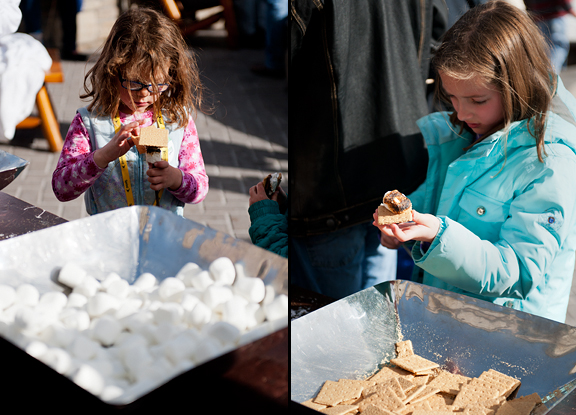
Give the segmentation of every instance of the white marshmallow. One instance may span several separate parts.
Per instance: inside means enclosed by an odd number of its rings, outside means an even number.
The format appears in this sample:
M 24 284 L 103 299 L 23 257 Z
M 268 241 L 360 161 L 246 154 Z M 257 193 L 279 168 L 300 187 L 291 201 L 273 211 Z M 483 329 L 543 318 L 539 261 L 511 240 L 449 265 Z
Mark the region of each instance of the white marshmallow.
M 279 294 L 273 301 L 268 304 L 265 304 L 263 307 L 267 320 L 272 321 L 279 319 L 288 318 L 288 310 L 289 306 L 288 301 L 288 297 L 284 294 Z
M 172 363 L 172 364 L 177 365 L 179 361 L 185 360 L 192 359 L 194 348 L 197 341 L 193 337 L 189 335 L 184 332 L 174 337 L 167 342 L 164 347 L 164 352 L 166 356 Z
M 183 295 L 181 303 L 180 303 L 182 307 L 185 311 L 190 311 L 200 302 L 200 298 L 197 295 L 190 293 L 185 292 Z
M 94 341 L 82 334 L 79 334 L 70 345 L 69 349 L 73 356 L 85 361 L 91 359 L 96 356 L 98 352 L 100 347 L 98 343 Z
M 114 400 L 119 397 L 124 393 L 124 390 L 120 387 L 116 385 L 106 385 L 103 389 L 101 394 L 100 395 L 100 399 L 101 399 L 105 402 L 109 402 Z
M 64 327 L 70 329 L 79 331 L 83 331 L 88 329 L 90 325 L 90 317 L 87 311 L 79 309 L 73 308 L 69 308 L 60 313 L 59 317 Z
M 197 289 L 203 291 L 213 284 L 214 284 L 214 281 L 210 275 L 209 271 L 203 271 L 189 278 L 189 286 Z
M 78 334 L 76 330 L 73 330 L 59 324 L 52 324 L 44 329 L 41 334 L 41 337 L 49 344 L 64 348 L 68 348 L 75 339 Z
M 153 274 L 149 273 L 143 273 L 137 278 L 133 284 L 133 286 L 134 286 L 142 290 L 149 290 L 153 288 L 157 285 L 158 282 L 156 278 Z
M 163 303 L 153 312 L 155 321 L 158 324 L 166 323 L 169 324 L 176 325 L 181 323 L 184 313 L 184 308 L 179 304 L 170 302 L 168 303 Z
M 189 262 L 182 267 L 175 277 L 181 280 L 186 286 L 191 287 L 191 278 L 203 271 L 202 270 L 199 265 L 195 263 Z
M 11 306 L 16 300 L 16 291 L 13 287 L 4 284 L 0 284 L 0 310 L 3 310 Z
M 111 376 L 114 372 L 113 360 L 105 354 L 104 356 L 92 360 L 85 363 L 91 366 L 95 369 L 106 379 Z
M 219 341 L 222 346 L 225 347 L 236 344 L 240 337 L 240 330 L 235 326 L 227 322 L 223 321 L 219 321 L 214 323 L 205 325 L 200 332 L 203 334 L 205 334 Z
M 121 304 L 119 308 L 116 311 L 114 315 L 116 319 L 121 320 L 126 317 L 137 312 L 142 307 L 143 301 L 138 298 L 126 298 Z
M 149 379 L 155 381 L 156 385 L 164 383 L 170 376 L 172 372 L 172 366 L 169 360 L 165 357 L 160 357 L 149 364 L 140 366 L 137 369 L 133 374 L 137 382 L 145 381 Z
M 87 297 L 82 294 L 73 292 L 68 295 L 68 297 L 66 307 L 73 308 L 71 307 L 78 308 L 82 308 L 86 305 L 88 300 Z
M 37 340 L 32 340 L 25 348 L 25 350 L 28 354 L 37 359 L 40 359 L 42 355 L 48 351 L 48 347 L 44 342 Z
M 217 282 L 227 285 L 233 285 L 236 275 L 236 270 L 232 261 L 227 257 L 220 257 L 212 262 L 209 266 L 209 272 L 213 279 Z
M 146 349 L 148 346 L 148 341 L 142 334 L 136 333 L 137 334 L 131 333 L 121 339 L 122 341 L 117 344 L 118 350 L 118 356 L 123 362 L 132 348 L 142 348 Z
M 101 282 L 101 289 L 102 289 L 107 291 L 108 287 L 114 282 L 118 281 L 122 279 L 117 273 L 113 272 L 110 272 Z
M 61 292 L 57 291 L 52 291 L 44 293 L 40 297 L 38 303 L 36 307 L 36 311 L 39 312 L 48 313 L 56 315 L 61 312 L 66 305 L 68 300 L 65 294 Z
M 241 278 L 248 277 L 247 272 L 246 274 L 245 268 L 243 264 L 237 262 L 234 265 L 236 273 L 236 279 Z
M 186 287 L 181 280 L 174 277 L 167 277 L 160 283 L 158 291 L 160 298 L 164 301 L 173 301 L 172 299 L 176 296 L 184 291 Z
M 27 284 L 23 284 L 16 288 L 16 300 L 19 304 L 33 307 L 37 305 L 39 301 L 40 295 L 38 290 L 35 286 L 25 283 Z
M 83 388 L 89 392 L 95 395 L 99 395 L 103 391 L 105 383 L 103 376 L 94 368 L 87 364 L 82 364 L 74 375 L 72 380 L 79 386 Z
M 154 318 L 153 313 L 148 310 L 140 310 L 121 319 L 121 322 L 126 329 L 133 333 L 138 333 L 142 331 L 144 327 L 152 323 Z
M 138 345 L 134 345 L 124 352 L 123 362 L 128 371 L 129 377 L 136 381 L 139 368 L 147 366 L 153 364 L 153 359 L 149 352 L 147 347 Z
M 249 330 L 256 326 L 260 324 L 264 321 L 266 317 L 263 308 L 259 304 L 255 303 L 250 303 L 245 307 L 245 312 L 247 328 Z
M 240 331 L 244 331 L 248 325 L 246 314 L 246 309 L 248 302 L 245 298 L 236 295 L 225 303 L 223 304 L 222 309 L 222 320 L 231 324 L 237 327 Z
M 275 300 L 276 295 L 274 287 L 271 285 L 266 285 L 265 288 L 265 296 L 263 300 L 262 301 L 262 305 L 265 305 L 270 303 Z
M 177 334 L 180 330 L 174 325 L 165 322 L 160 324 L 156 327 L 157 326 L 149 326 L 151 333 L 156 344 L 160 344 L 165 342 L 169 340 Z
M 75 264 L 71 263 L 66 263 L 61 269 L 59 273 L 57 278 L 58 282 L 67 286 L 73 289 L 82 284 L 83 280 L 87 276 L 87 272 L 81 267 Z
M 103 292 L 98 292 L 92 297 L 88 299 L 87 308 L 88 313 L 92 318 L 100 316 L 112 310 L 116 310 L 119 306 L 119 299 L 107 293 Z
M 244 277 L 242 278 L 237 278 L 233 286 L 234 290 L 236 294 L 240 295 L 250 302 L 255 303 L 259 303 L 264 299 L 266 292 L 266 288 L 264 283 L 261 279 L 252 277 Z
M 98 319 L 93 328 L 93 338 L 98 341 L 104 346 L 109 346 L 113 344 L 121 333 L 123 328 L 121 324 L 115 319 L 109 316 L 105 315 Z
M 97 293 L 101 286 L 100 282 L 95 278 L 89 275 L 86 275 L 80 284 L 73 288 L 73 292 L 82 294 L 88 298 L 93 296 Z
M 42 329 L 42 315 L 38 313 L 31 307 L 26 306 L 22 306 L 17 308 L 14 317 L 14 324 L 19 330 L 24 331 L 31 333 L 35 333 Z
M 203 295 L 203 302 L 209 307 L 213 310 L 219 305 L 224 303 L 229 300 L 233 297 L 233 293 L 231 289 L 227 286 L 215 285 L 210 285 L 205 291 Z
M 218 340 L 210 337 L 204 337 L 196 343 L 193 352 L 193 358 L 192 360 L 198 364 L 200 364 L 219 356 L 223 351 L 224 349 Z
M 212 316 L 212 312 L 210 308 L 202 302 L 198 302 L 192 310 L 185 313 L 185 320 L 189 326 L 196 327 L 201 327 L 210 321 Z
M 130 291 L 130 287 L 127 281 L 123 279 L 119 279 L 110 283 L 106 289 L 106 292 L 120 299 L 127 298 Z
M 61 374 L 67 375 L 71 370 L 73 366 L 72 363 L 72 358 L 68 352 L 60 348 L 49 348 L 40 358 L 41 361 L 52 368 L 56 371 Z

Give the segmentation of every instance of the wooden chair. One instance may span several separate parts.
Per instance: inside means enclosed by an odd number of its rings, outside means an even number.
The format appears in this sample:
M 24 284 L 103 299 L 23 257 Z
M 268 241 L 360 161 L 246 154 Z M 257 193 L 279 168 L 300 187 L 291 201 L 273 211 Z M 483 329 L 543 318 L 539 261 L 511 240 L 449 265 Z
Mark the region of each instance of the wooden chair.
M 48 92 L 46 87 L 46 83 L 63 83 L 64 78 L 58 49 L 47 49 L 52 59 L 52 66 L 45 76 L 44 84 L 36 96 L 36 105 L 39 117 L 33 116 L 29 116 L 15 127 L 18 129 L 27 129 L 34 128 L 41 126 L 44 136 L 48 141 L 51 152 L 57 152 L 61 151 L 63 143 L 59 125 L 54 112 Z
M 228 34 L 227 39 L 229 48 L 236 48 L 238 43 L 238 32 L 235 15 L 233 7 L 233 0 L 218 0 L 223 9 L 200 20 L 189 23 L 182 19 L 182 13 L 175 0 L 160 0 L 167 16 L 178 23 L 181 29 L 183 36 L 187 36 L 195 32 L 206 28 L 223 18 L 225 22 L 225 26 Z

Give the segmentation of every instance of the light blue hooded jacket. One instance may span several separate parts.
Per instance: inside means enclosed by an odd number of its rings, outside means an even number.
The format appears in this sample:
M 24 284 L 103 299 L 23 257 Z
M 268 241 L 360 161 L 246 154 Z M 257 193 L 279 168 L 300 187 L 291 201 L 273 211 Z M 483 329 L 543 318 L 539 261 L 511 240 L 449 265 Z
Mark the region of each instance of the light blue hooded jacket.
M 538 160 L 534 137 L 529 133 L 527 120 L 512 123 L 507 131 L 501 130 L 466 151 L 462 149 L 472 143 L 473 135 L 466 131 L 458 135 L 459 128 L 450 124 L 448 113 L 434 113 L 419 120 L 418 124 L 427 143 L 430 159 L 426 181 L 410 197 L 415 211 L 437 215 L 441 222 L 440 231 L 426 252 L 418 242 L 412 248 L 416 274 L 420 267 L 424 271 L 416 280 L 428 285 L 464 294 L 561 322 L 565 321 L 575 263 L 576 234 L 576 101 L 558 78 L 558 87 L 547 118 L 544 163 Z

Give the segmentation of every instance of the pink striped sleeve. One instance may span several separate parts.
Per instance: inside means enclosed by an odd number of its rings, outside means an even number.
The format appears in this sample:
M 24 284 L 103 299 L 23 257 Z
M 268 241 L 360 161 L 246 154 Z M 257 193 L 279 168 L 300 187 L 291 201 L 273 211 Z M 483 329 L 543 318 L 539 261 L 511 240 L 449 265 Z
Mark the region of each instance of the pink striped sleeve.
M 54 194 L 59 201 L 69 201 L 75 199 L 87 190 L 105 170 L 97 166 L 94 161 L 88 133 L 83 123 L 81 116 L 77 113 L 72 122 L 66 136 L 57 166 L 52 177 L 52 186 Z
M 182 144 L 179 153 L 179 168 L 183 173 L 183 182 L 179 189 L 171 192 L 176 198 L 185 203 L 199 203 L 204 200 L 208 191 L 208 177 L 206 173 L 198 136 L 195 124 L 191 117 L 188 125 L 185 129 Z

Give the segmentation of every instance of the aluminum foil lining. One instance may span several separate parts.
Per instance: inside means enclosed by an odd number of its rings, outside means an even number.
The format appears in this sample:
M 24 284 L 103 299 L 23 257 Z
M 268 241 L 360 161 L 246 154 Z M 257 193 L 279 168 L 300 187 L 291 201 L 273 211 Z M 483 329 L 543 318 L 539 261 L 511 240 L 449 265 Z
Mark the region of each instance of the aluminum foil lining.
M 205 269 L 217 258 L 224 256 L 244 266 L 247 275 L 262 278 L 265 284 L 273 286 L 276 293 L 288 294 L 288 263 L 286 259 L 255 246 L 157 207 L 134 206 L 99 214 L 8 239 L 0 242 L 0 283 L 16 287 L 24 283 L 31 283 L 42 293 L 55 290 L 66 291 L 66 287 L 61 286 L 56 280 L 59 271 L 65 263 L 74 263 L 89 271 L 96 279 L 103 279 L 112 271 L 131 283 L 144 272 L 150 272 L 159 280 L 175 275 L 187 262 L 194 262 Z
M 0 150 L 0 190 L 4 189 L 7 186 L 20 174 L 29 163 L 29 162 L 19 157 L 13 155 L 2 150 Z
M 526 313 L 495 305 L 485 301 L 408 281 L 397 280 L 380 284 L 337 301 L 291 322 L 291 400 L 300 403 L 315 396 L 326 380 L 336 381 L 342 378 L 363 379 L 377 371 L 395 357 L 394 343 L 401 340 L 411 340 L 416 353 L 439 364 L 445 369 L 475 378 L 484 371 L 492 369 L 520 379 L 522 383 L 517 396 L 522 396 L 537 392 L 549 409 L 576 387 L 576 328 Z

